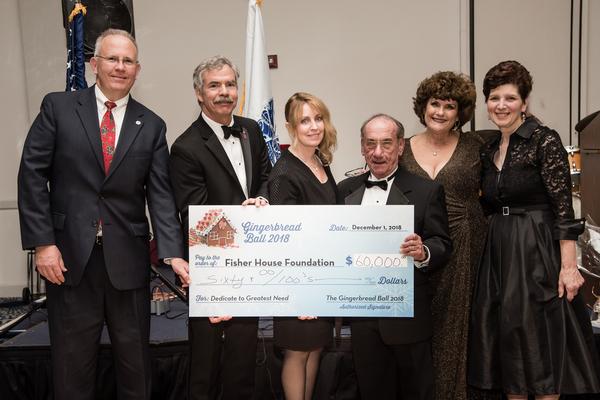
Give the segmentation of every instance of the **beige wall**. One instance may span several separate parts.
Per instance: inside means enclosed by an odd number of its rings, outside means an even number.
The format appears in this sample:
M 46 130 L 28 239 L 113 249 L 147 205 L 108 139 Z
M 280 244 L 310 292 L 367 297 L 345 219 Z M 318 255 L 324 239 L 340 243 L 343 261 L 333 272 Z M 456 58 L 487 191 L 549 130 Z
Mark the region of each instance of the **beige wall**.
M 501 60 L 514 59 L 526 66 L 532 74 L 534 82 L 530 102 L 530 111 L 541 119 L 547 125 L 557 130 L 560 134 L 564 144 L 578 145 L 578 138 L 574 128 L 577 122 L 578 36 L 577 20 L 573 28 L 573 48 L 572 119 L 570 124 L 569 117 L 570 38 L 571 32 L 570 18 L 571 2 L 563 0 L 507 0 L 500 2 L 493 0 L 477 0 L 475 4 L 475 55 L 476 61 L 475 82 L 478 87 L 478 105 L 476 113 L 476 122 L 478 129 L 491 128 L 492 124 L 488 120 L 480 84 L 487 70 Z M 600 109 L 600 56 L 600 9 L 600 2 L 595 0 L 583 0 L 582 43 L 582 63 L 581 118 Z M 575 1 L 574 16 L 579 14 L 579 2 Z
M 0 135 L 0 159 L 4 161 L 0 170 L 0 202 L 6 207 L 12 204 L 6 203 L 16 200 L 16 176 L 18 168 L 18 158 L 29 122 L 29 118 L 27 110 L 27 95 L 25 75 L 23 68 L 23 50 L 18 5 L 16 0 L 0 2 L 0 14 L 2 18 L 0 25 L 0 34 L 2 38 L 0 63 L 1 67 L 0 82 L 1 91 L 0 116 L 4 130 Z
M 476 124 L 478 129 L 493 128 L 492 124 L 487 119 L 487 113 L 481 89 L 481 83 L 486 72 L 499 61 L 512 59 L 521 62 L 532 74 L 534 83 L 529 106 L 531 112 L 537 116 L 547 125 L 557 130 L 561 135 L 563 142 L 568 142 L 569 128 L 569 74 L 570 2 L 563 0 L 507 0 L 500 2 L 493 0 L 477 0 L 475 4 L 475 55 L 476 59 L 475 82 L 478 88 L 478 103 L 476 113 Z
M 28 114 L 26 82 L 24 70 L 24 61 L 18 0 L 8 0 L 0 2 L 0 54 L 1 71 L 0 76 L 0 121 L 2 121 L 2 132 L 0 132 L 0 252 L 2 259 L 0 266 L 0 296 L 19 295 L 26 281 L 26 260 L 25 253 L 21 251 L 19 236 L 18 216 L 16 210 L 16 178 L 18 167 L 18 159 L 29 122 Z
M 465 61 L 461 61 L 461 54 L 466 55 L 461 27 L 465 0 L 440 0 L 433 2 L 391 2 L 387 0 L 339 0 L 321 1 L 266 0 L 264 4 L 264 18 L 269 52 L 279 54 L 279 69 L 271 71 L 276 113 L 276 122 L 283 143 L 288 142 L 283 122 L 283 104 L 294 91 L 310 91 L 323 98 L 330 108 L 340 135 L 340 144 L 334 164 L 334 174 L 338 177 L 361 163 L 357 137 L 359 124 L 371 114 L 383 111 L 396 115 L 406 124 L 407 132 L 413 132 L 419 127 L 411 109 L 410 101 L 419 81 L 429 74 L 441 69 L 458 70 Z M 182 0 L 174 2 L 134 2 L 136 36 L 139 43 L 142 71 L 132 94 L 167 120 L 169 142 L 173 141 L 197 116 L 198 110 L 191 85 L 191 75 L 196 65 L 204 58 L 216 54 L 228 55 L 243 71 L 247 0 L 207 1 Z M 21 16 L 28 31 L 23 40 L 26 49 L 30 118 L 35 116 L 42 96 L 50 90 L 62 90 L 64 85 L 64 35 L 60 15 L 60 4 L 45 4 L 32 0 L 22 0 Z M 29 51 L 29 44 L 35 47 L 37 51 Z
M 283 104 L 292 93 L 299 90 L 313 92 L 327 103 L 339 133 L 339 146 L 334 158 L 333 173 L 340 180 L 345 171 L 362 165 L 358 143 L 358 129 L 363 120 L 375 112 L 389 112 L 404 122 L 408 136 L 422 128 L 412 110 L 411 99 L 420 80 L 439 70 L 468 70 L 468 0 L 397 1 L 383 0 L 264 0 L 263 15 L 269 53 L 279 55 L 279 68 L 271 73 L 278 132 L 283 143 L 290 142 L 283 124 Z M 218 53 L 228 56 L 243 69 L 247 0 L 199 1 L 195 0 L 153 1 L 134 0 L 136 35 L 139 43 L 142 72 L 132 94 L 167 120 L 170 143 L 197 117 L 198 110 L 191 84 L 192 70 L 204 58 Z M 0 199 L 14 204 L 16 193 L 15 177 L 23 139 L 28 126 L 38 112 L 40 101 L 47 92 L 64 90 L 65 43 L 60 1 L 7 0 L 0 2 L 0 24 L 3 37 L 0 54 L 12 54 L 3 60 L 2 91 L 0 95 L 1 120 L 15 122 L 1 137 Z M 510 58 L 519 59 L 531 70 L 535 81 L 531 109 L 566 138 L 568 125 L 568 73 L 569 2 L 564 0 L 476 0 L 476 84 L 479 88 L 484 72 L 499 60 Z M 592 109 L 600 109 L 599 71 L 600 61 L 600 5 L 593 1 L 585 4 L 590 13 L 586 25 L 589 68 L 586 76 L 589 86 L 585 99 Z M 0 266 L 0 296 L 3 287 L 24 281 L 24 261 L 13 254 L 11 261 Z M 14 227 L 16 211 L 9 211 L 11 222 L 0 227 L 0 237 L 13 240 L 0 242 L 4 254 L 20 253 L 17 232 Z M 477 112 L 477 128 L 488 127 L 484 104 L 479 100 Z M 94 82 L 88 68 L 89 84 Z

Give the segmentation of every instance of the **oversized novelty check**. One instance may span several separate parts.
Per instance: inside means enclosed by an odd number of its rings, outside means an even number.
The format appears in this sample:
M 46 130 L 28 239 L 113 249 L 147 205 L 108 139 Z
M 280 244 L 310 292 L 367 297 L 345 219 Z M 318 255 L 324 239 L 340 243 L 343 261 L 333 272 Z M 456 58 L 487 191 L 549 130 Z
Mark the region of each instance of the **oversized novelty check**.
M 191 278 L 189 305 L 190 316 L 353 316 L 376 317 L 413 317 L 413 259 L 399 254 L 400 245 L 408 234 L 413 232 L 413 206 L 401 205 L 371 206 L 271 206 L 257 208 L 253 206 L 189 206 L 189 262 Z

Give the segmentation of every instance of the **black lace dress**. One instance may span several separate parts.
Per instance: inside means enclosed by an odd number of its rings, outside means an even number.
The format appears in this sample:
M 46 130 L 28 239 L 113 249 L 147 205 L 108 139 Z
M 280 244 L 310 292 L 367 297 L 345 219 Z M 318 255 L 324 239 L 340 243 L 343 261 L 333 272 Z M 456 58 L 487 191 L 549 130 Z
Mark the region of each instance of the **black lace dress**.
M 325 183 L 321 183 L 306 165 L 289 151 L 285 151 L 274 166 L 268 180 L 269 201 L 271 205 L 323 205 L 336 204 L 337 190 L 335 181 L 328 166 L 324 167 L 328 179 Z M 296 317 L 275 317 L 274 322 L 274 344 L 282 348 L 300 351 L 308 351 L 323 347 L 332 342 L 333 324 L 331 318 L 320 318 L 312 320 L 300 320 Z
M 504 164 L 499 172 L 492 159 L 499 146 L 499 136 L 490 141 L 482 150 L 482 191 L 485 210 L 491 214 L 486 244 L 475 287 L 469 337 L 468 383 L 481 389 L 499 389 L 508 394 L 568 394 L 600 392 L 598 373 L 600 369 L 589 318 L 583 302 L 579 295 L 571 302 L 557 296 L 557 287 L 561 264 L 559 240 L 575 240 L 583 230 L 583 221 L 575 220 L 572 206 L 570 174 L 566 152 L 557 133 L 529 118 L 511 135 Z

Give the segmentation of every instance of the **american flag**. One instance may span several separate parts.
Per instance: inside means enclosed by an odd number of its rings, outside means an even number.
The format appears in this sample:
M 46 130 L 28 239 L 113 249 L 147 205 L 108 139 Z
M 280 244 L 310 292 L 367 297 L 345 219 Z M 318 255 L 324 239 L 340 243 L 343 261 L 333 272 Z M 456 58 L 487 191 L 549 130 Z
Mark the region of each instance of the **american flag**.
M 67 47 L 68 47 L 67 54 L 66 85 L 66 91 L 74 91 L 88 87 L 85 77 L 84 35 L 84 17 L 86 13 L 86 8 L 79 2 L 75 4 L 69 17 Z

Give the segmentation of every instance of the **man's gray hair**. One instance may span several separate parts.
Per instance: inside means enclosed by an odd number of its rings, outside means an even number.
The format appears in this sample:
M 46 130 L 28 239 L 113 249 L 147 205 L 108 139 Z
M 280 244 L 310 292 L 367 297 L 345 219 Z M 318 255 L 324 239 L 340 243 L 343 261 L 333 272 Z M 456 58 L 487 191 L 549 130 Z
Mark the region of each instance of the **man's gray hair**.
M 365 121 L 362 125 L 360 129 L 361 135 L 361 139 L 364 138 L 366 125 L 372 121 L 376 119 L 381 118 L 392 122 L 396 127 L 396 135 L 397 139 L 402 139 L 404 136 L 404 128 L 401 122 L 391 116 L 383 113 L 379 113 L 372 116 Z
M 195 69 L 193 73 L 193 80 L 194 88 L 197 92 L 202 89 L 204 83 L 202 78 L 202 74 L 206 71 L 213 70 L 218 70 L 222 69 L 226 65 L 230 67 L 234 72 L 236 77 L 236 84 L 239 77 L 239 71 L 236 65 L 227 58 L 219 55 L 208 58 L 201 62 Z
M 128 39 L 132 42 L 136 49 L 137 54 L 138 48 L 137 43 L 134 37 L 128 32 L 124 30 L 118 29 L 108 29 L 101 33 L 101 35 L 97 39 L 95 43 L 94 56 L 99 56 L 101 51 L 102 40 L 108 36 L 114 35 L 126 37 Z

